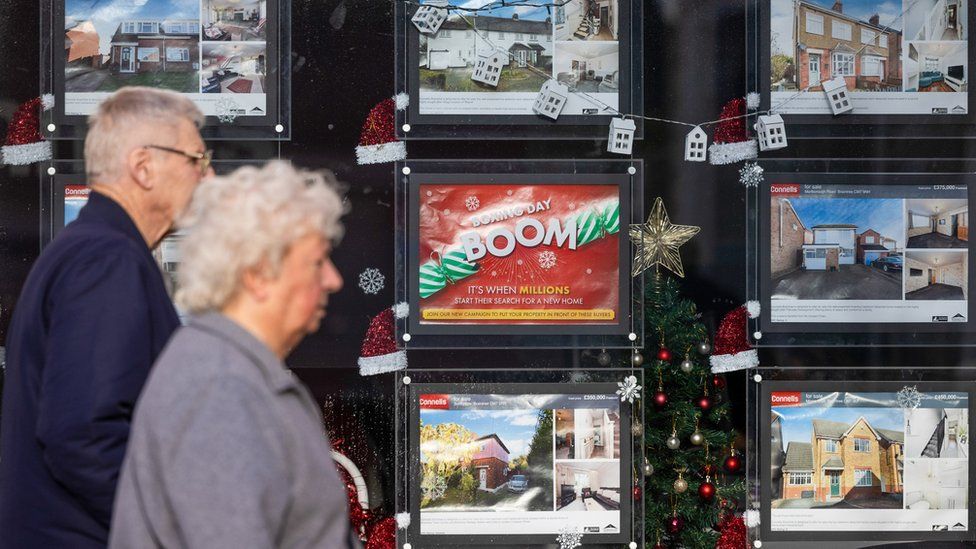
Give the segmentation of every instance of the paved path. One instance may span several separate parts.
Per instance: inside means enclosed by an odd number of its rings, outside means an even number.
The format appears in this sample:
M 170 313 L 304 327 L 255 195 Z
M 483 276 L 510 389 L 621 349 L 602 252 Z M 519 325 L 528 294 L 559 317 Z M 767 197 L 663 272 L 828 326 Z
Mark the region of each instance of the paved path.
M 886 273 L 878 269 L 860 264 L 840 266 L 840 271 L 819 271 L 799 270 L 774 280 L 772 299 L 879 300 L 902 300 L 901 272 L 892 272 Z
M 93 92 L 98 90 L 102 83 L 108 76 L 108 70 L 84 70 L 80 71 L 66 73 L 65 92 Z

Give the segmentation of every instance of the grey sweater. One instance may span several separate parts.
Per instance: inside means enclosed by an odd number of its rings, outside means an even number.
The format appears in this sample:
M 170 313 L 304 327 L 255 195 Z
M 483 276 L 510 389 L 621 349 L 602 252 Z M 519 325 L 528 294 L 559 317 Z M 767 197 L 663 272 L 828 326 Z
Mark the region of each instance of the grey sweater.
M 344 549 L 359 546 L 349 527 L 345 491 L 334 465 L 318 408 L 308 391 L 260 341 L 223 315 L 213 313 L 192 319 L 188 326 L 178 330 L 156 363 L 136 407 L 128 448 L 117 491 L 110 538 L 111 548 L 312 548 Z

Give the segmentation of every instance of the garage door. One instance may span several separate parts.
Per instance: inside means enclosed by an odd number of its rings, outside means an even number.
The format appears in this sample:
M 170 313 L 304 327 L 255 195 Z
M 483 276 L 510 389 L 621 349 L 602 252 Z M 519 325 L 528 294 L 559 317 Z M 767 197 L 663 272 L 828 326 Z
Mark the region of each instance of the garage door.
M 807 258 L 805 261 L 805 265 L 808 270 L 826 270 L 826 258 Z
M 429 51 L 429 64 L 428 68 L 432 70 L 442 70 L 448 68 L 449 60 L 449 50 L 441 50 L 439 51 Z
M 879 258 L 880 254 L 879 252 L 866 252 L 865 255 L 865 261 L 864 261 L 866 265 L 872 265 L 873 262 Z

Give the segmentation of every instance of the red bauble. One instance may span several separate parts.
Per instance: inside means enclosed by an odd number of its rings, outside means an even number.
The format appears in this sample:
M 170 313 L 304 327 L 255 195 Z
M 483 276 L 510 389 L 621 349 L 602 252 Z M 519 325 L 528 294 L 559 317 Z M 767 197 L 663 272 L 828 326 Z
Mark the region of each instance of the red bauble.
M 710 482 L 706 481 L 706 482 L 701 483 L 698 490 L 698 494 L 701 500 L 709 504 L 714 498 L 716 493 L 716 489 L 715 485 Z
M 658 391 L 654 393 L 652 400 L 655 406 L 659 409 L 663 408 L 667 405 L 668 401 L 668 397 L 666 393 L 662 391 Z
M 666 525 L 666 531 L 670 534 L 675 535 L 681 532 L 682 528 L 683 530 L 684 523 L 683 519 L 679 517 L 672 517 L 667 520 Z
M 726 386 L 726 381 L 724 377 L 718 375 L 714 375 L 712 379 L 712 385 L 717 389 L 724 389 Z
M 640 486 L 635 486 L 632 491 L 632 496 L 635 501 L 639 501 L 642 497 L 642 490 Z
M 670 361 L 672 357 L 671 351 L 665 347 L 661 346 L 657 354 L 657 358 L 662 361 Z
M 705 411 L 709 410 L 712 406 L 712 402 L 711 398 L 706 395 L 704 395 L 695 400 L 695 405 L 698 406 L 701 410 Z
M 734 473 L 738 472 L 742 465 L 741 461 L 739 457 L 735 455 L 731 455 L 726 458 L 723 464 L 724 469 L 729 473 Z

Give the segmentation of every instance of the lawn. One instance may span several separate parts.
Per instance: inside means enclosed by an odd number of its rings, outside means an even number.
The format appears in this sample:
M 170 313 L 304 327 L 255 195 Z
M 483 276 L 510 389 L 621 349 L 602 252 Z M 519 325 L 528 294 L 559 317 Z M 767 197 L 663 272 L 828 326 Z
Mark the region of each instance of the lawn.
M 538 92 L 547 78 L 526 68 L 514 67 L 507 67 L 502 70 L 497 89 L 471 80 L 472 68 L 452 68 L 441 70 L 432 70 L 420 67 L 419 72 L 420 89 L 431 91 L 466 92 L 482 92 L 486 91 L 507 92 Z
M 112 92 L 126 86 L 145 86 L 171 90 L 186 93 L 199 93 L 199 75 L 198 71 L 176 72 L 154 72 L 123 74 L 109 74 L 103 81 L 96 91 L 105 92 Z

